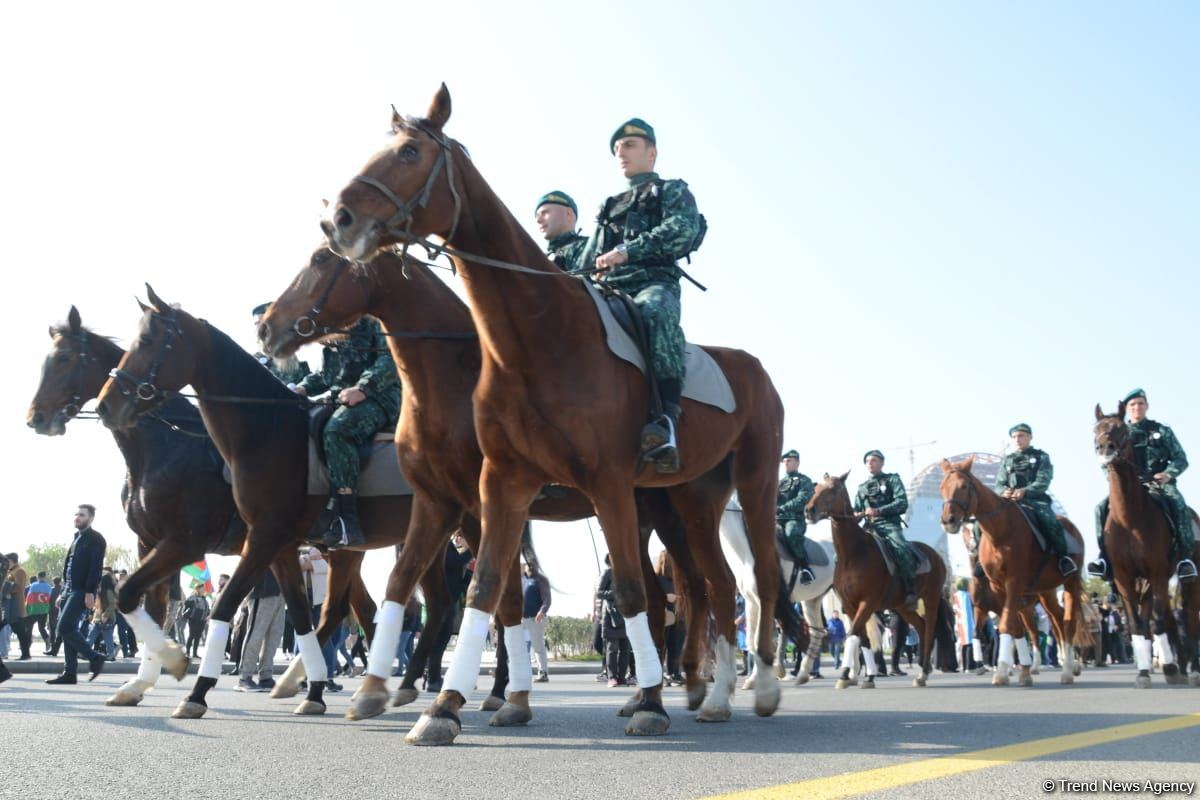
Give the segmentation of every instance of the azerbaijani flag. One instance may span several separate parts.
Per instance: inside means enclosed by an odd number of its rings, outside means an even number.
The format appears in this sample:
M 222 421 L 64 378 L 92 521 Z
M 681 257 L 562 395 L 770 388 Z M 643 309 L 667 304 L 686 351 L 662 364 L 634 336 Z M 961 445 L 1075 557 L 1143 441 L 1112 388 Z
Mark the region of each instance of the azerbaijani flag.
M 214 589 L 211 579 L 211 575 L 207 565 L 206 560 L 201 560 L 190 565 L 183 567 L 183 572 L 197 581 L 204 582 L 205 594 L 211 594 Z

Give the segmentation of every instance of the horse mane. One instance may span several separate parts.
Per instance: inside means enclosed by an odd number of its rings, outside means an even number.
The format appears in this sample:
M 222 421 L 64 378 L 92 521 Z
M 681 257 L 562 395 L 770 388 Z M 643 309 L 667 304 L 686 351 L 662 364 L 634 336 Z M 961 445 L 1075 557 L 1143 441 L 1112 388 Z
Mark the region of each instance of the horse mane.
M 209 334 L 210 348 L 210 368 L 214 377 L 220 386 L 214 393 L 223 393 L 265 399 L 299 399 L 297 395 L 276 378 L 271 372 L 248 352 L 222 331 L 203 319 L 197 319 Z M 277 424 L 280 415 L 290 414 L 302 419 L 304 413 L 300 405 L 239 403 L 239 412 L 248 418 L 252 425 L 266 429 Z

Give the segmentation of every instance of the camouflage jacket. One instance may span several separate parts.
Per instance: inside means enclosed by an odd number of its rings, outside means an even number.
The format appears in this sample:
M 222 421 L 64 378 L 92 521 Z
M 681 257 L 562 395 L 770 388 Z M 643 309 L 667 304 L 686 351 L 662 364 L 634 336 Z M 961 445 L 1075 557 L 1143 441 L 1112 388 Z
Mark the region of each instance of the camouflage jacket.
M 853 505 L 855 512 L 862 512 L 869 508 L 878 509 L 881 513 L 877 519 L 899 523 L 903 515 L 908 509 L 907 495 L 902 481 L 896 473 L 881 473 L 870 478 L 859 486 L 854 499 Z
M 1139 477 L 1142 481 L 1149 482 L 1156 473 L 1166 473 L 1174 479 L 1184 472 L 1188 465 L 1185 453 L 1170 427 L 1149 419 L 1145 419 L 1139 422 L 1129 424 L 1129 431 Z
M 777 518 L 782 521 L 797 520 L 803 519 L 805 506 L 814 494 L 814 485 L 811 479 L 799 472 L 790 472 L 780 481 L 777 502 Z
M 597 219 L 597 229 L 579 255 L 575 268 L 592 269 L 596 258 L 623 243 L 626 247 L 627 262 L 609 271 L 600 279 L 619 288 L 640 287 L 653 283 L 677 283 L 681 275 L 675 262 L 689 254 L 700 229 L 700 217 L 694 197 L 683 180 L 662 180 L 654 171 L 632 177 L 627 191 L 606 200 Z
M 1006 455 L 997 474 L 994 489 L 1000 494 L 1006 489 L 1024 489 L 1026 500 L 1049 502 L 1048 489 L 1053 476 L 1053 467 L 1049 456 L 1045 452 L 1033 447 L 1029 447 L 1024 450 L 1016 451 Z
M 569 271 L 580 269 L 580 255 L 586 247 L 588 239 L 575 231 L 571 231 L 560 235 L 548 241 L 547 246 L 548 255 L 551 261 L 564 270 Z
M 394 422 L 398 416 L 400 405 L 400 381 L 380 325 L 374 318 L 364 317 L 351 329 L 352 333 L 333 346 L 323 347 L 323 361 L 321 371 L 309 374 L 299 384 L 309 397 L 356 386 L 370 399 L 378 403 Z

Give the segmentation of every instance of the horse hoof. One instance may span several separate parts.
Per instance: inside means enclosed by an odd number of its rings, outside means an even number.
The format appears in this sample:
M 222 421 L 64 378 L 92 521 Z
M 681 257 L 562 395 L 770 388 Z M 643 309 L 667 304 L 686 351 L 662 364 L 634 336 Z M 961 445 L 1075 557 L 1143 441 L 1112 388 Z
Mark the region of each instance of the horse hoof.
M 106 706 L 113 706 L 128 707 L 137 706 L 143 698 L 143 695 L 134 691 L 126 689 L 123 687 L 106 700 Z
M 1074 676 L 1070 673 L 1064 671 L 1060 676 L 1060 683 L 1064 685 L 1072 685 L 1074 682 Z
M 1075 663 L 1072 668 L 1072 672 L 1075 677 L 1079 677 L 1082 673 L 1082 669 L 1081 664 Z
M 732 716 L 732 708 L 728 705 L 718 705 L 710 706 L 706 705 L 701 708 L 696 718 L 698 722 L 724 722 L 730 720 Z
M 311 716 L 322 715 L 326 712 L 326 705 L 323 703 L 305 699 L 292 713 L 295 715 Z
M 452 744 L 461 731 L 459 723 L 452 719 L 422 715 L 406 736 L 404 740 L 406 744 L 417 746 L 443 746 Z
M 914 678 L 912 683 L 913 687 L 925 687 L 927 684 L 926 676 L 922 675 L 919 675 Z
M 640 702 L 640 698 L 636 694 L 625 702 L 623 706 L 617 711 L 616 716 L 626 718 L 633 717 Z
M 782 663 L 777 663 L 774 668 L 774 673 L 776 678 L 781 680 L 786 677 L 786 671 Z
M 497 711 L 505 705 L 505 701 L 497 696 L 489 694 L 481 703 L 479 707 L 479 711 L 489 711 L 493 712 Z
M 276 699 L 285 699 L 290 698 L 299 693 L 299 684 L 295 682 L 285 681 L 281 681 L 276 683 L 275 687 L 270 692 L 269 697 Z
M 705 699 L 707 692 L 707 684 L 703 682 L 699 682 L 694 685 L 689 684 L 687 687 L 687 704 L 688 710 L 693 711 L 701 707 Z
M 1018 680 L 1018 685 L 1023 686 L 1033 686 L 1033 681 L 1032 676 L 1027 672 L 1023 671 Z
M 419 691 L 414 687 L 399 687 L 396 691 L 392 704 L 393 707 L 400 707 L 416 701 L 419 696 Z M 481 707 L 481 710 L 495 710 L 493 709 L 487 709 Z M 500 700 L 500 706 L 504 702 Z M 495 708 L 499 708 L 498 704 Z
M 1151 678 L 1147 675 L 1139 674 L 1135 680 L 1135 688 L 1144 689 L 1150 689 L 1152 686 Z
M 809 682 L 811 676 L 804 674 L 798 674 L 795 678 L 793 682 L 793 686 L 800 686 L 804 685 Z
M 1200 687 L 1200 673 L 1195 672 L 1189 676 L 1188 682 L 1191 687 Z
M 506 727 L 524 725 L 531 721 L 533 717 L 531 709 L 506 702 L 502 706 L 490 719 L 488 724 L 492 727 Z
M 625 734 L 632 736 L 657 736 L 664 735 L 670 727 L 670 719 L 666 714 L 650 711 L 637 711 L 625 728 Z
M 843 689 L 855 686 L 859 683 L 857 678 L 839 678 L 835 685 L 835 689 Z
M 1010 680 L 1008 675 L 997 672 L 992 679 L 992 686 L 1009 686 Z
M 178 719 L 198 719 L 204 716 L 208 709 L 206 705 L 188 700 L 183 700 L 171 714 L 171 718 Z
M 1164 671 L 1164 676 L 1168 685 L 1186 685 L 1188 681 L 1187 677 L 1176 670 L 1174 673 L 1168 673 Z
M 1033 674 L 1040 674 L 1040 666 L 1035 666 L 1031 668 L 1030 672 Z
M 872 676 L 862 680 L 861 689 L 873 689 L 877 687 Z
M 753 676 L 749 676 L 743 681 L 742 688 L 744 690 L 750 690 L 754 689 L 755 685 L 755 681 Z
M 387 707 L 389 696 L 386 691 L 364 692 L 360 690 L 352 696 L 350 708 L 345 712 L 345 719 L 354 721 L 368 719 L 383 714 Z
M 181 681 L 186 675 L 189 664 L 189 658 L 182 648 L 177 643 L 167 643 L 157 656 L 160 660 L 163 670 L 177 681 Z

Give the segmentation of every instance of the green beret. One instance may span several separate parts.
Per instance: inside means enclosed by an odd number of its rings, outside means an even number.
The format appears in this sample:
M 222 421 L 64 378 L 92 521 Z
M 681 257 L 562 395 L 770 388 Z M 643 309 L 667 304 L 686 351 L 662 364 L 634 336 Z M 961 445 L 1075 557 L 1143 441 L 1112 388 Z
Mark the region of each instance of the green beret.
M 266 302 L 268 303 L 263 303 L 255 307 L 252 311 L 252 316 L 256 316 L 265 314 L 271 306 L 271 302 Z
M 575 201 L 566 193 L 558 190 L 554 190 L 545 194 L 539 198 L 535 207 L 535 211 L 545 204 L 554 204 L 563 206 L 569 208 L 578 218 L 578 210 Z
M 781 461 L 790 458 L 800 459 L 798 451 L 794 449 L 792 449 L 782 454 Z
M 870 450 L 864 454 L 863 459 L 864 464 L 872 455 L 878 457 L 881 461 L 886 460 L 882 452 L 878 450 Z
M 1018 432 L 1023 432 L 1027 434 L 1032 435 L 1031 427 L 1025 423 L 1019 423 L 1009 428 L 1008 434 L 1010 437 Z
M 612 135 L 610 139 L 610 152 L 615 153 L 615 146 L 618 140 L 632 136 L 641 137 L 656 145 L 655 133 L 653 127 L 640 118 L 632 118 L 620 126 Z
M 1147 397 L 1145 391 L 1140 388 L 1136 388 L 1131 391 L 1123 398 L 1122 402 L 1127 403 L 1136 398 L 1140 398 L 1146 401 Z

